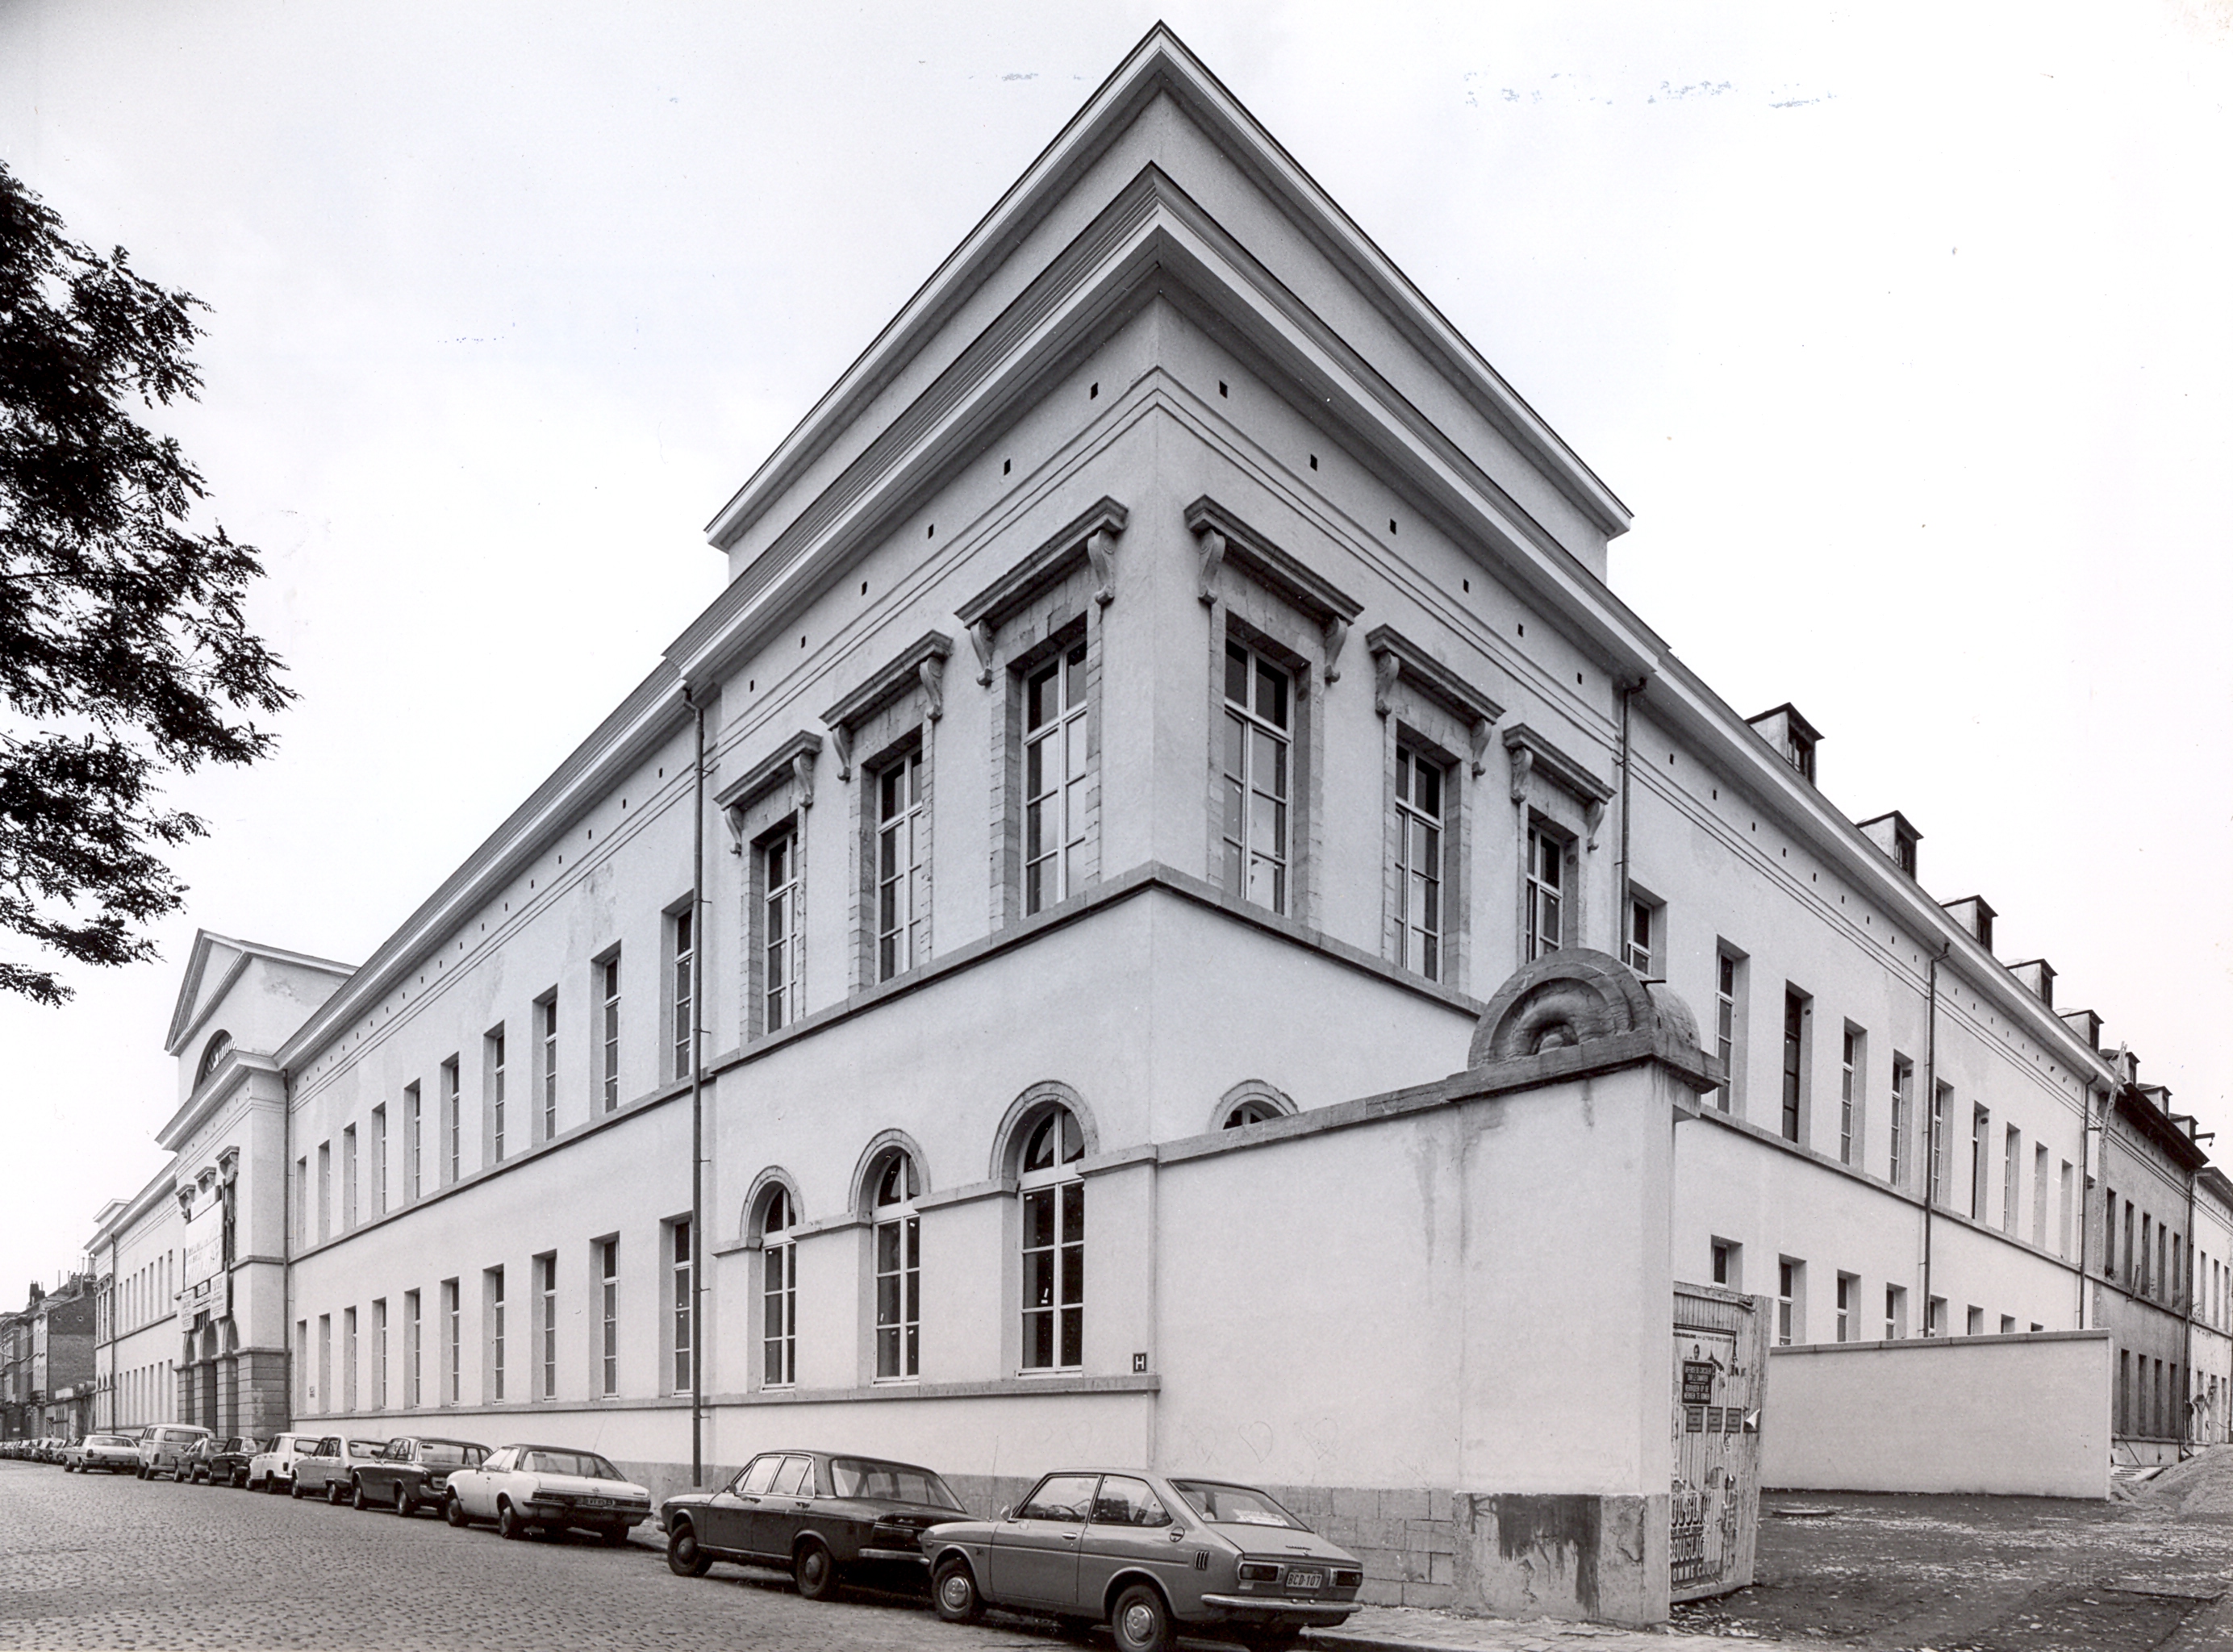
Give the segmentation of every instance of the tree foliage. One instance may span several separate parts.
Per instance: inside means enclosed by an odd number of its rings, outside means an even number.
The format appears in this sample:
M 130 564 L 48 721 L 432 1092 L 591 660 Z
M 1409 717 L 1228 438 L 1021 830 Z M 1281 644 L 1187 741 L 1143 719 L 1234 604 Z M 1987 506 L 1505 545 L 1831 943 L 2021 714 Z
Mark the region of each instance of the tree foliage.
M 247 628 L 243 598 L 262 570 L 256 550 L 189 523 L 206 489 L 173 439 L 152 432 L 138 415 L 198 393 L 196 298 L 140 276 L 120 247 L 104 257 L 68 237 L 59 218 L 0 164 L 0 927 L 75 963 L 115 966 L 153 955 L 142 927 L 178 907 L 186 891 L 159 852 L 206 833 L 204 820 L 160 803 L 160 778 L 210 761 L 239 765 L 268 755 L 274 738 L 251 718 L 279 712 L 293 695 L 278 680 L 282 664 Z M 0 955 L 0 989 L 59 1005 L 71 992 L 53 969 Z

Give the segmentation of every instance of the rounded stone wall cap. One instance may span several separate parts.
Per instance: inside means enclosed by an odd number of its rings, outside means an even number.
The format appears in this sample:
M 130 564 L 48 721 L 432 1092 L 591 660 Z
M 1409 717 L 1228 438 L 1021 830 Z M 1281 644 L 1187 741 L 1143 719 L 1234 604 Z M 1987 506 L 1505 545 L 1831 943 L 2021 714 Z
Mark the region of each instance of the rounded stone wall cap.
M 1663 983 L 1649 986 L 1630 968 L 1610 955 L 1587 949 L 1571 948 L 1546 953 L 1520 968 L 1497 990 L 1481 1014 L 1468 1053 L 1469 1069 L 1633 1033 L 1652 1034 L 1661 1048 L 1697 1049 L 1697 1022 L 1685 1002 Z

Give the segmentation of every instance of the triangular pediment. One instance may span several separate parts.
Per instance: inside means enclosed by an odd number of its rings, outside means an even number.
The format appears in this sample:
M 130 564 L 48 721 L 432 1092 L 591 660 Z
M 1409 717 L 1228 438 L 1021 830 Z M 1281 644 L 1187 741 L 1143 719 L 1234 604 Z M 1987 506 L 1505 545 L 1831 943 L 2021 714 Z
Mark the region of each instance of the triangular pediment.
M 302 1005 L 300 1015 L 305 1017 L 353 974 L 353 966 L 201 930 L 196 933 L 174 1005 L 164 1048 L 173 1056 L 182 1055 L 219 1029 L 228 1004 L 246 980 L 259 972 L 282 978 L 285 999 Z M 274 1050 L 285 1035 L 270 1036 L 269 1013 L 258 1009 L 236 1034 L 248 1048 Z M 247 1030 L 253 1024 L 262 1037 Z

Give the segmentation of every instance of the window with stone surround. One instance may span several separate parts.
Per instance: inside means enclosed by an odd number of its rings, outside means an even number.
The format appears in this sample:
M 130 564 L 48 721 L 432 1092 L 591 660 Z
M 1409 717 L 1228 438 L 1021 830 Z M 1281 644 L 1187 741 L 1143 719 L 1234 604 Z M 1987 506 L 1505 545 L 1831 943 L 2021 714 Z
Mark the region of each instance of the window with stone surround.
M 1028 1126 L 1017 1164 L 1022 1215 L 1022 1309 L 1021 1367 L 1025 1371 L 1078 1369 L 1082 1365 L 1086 1188 L 1076 1168 L 1086 1152 L 1078 1121 L 1068 1109 L 1052 1105 Z
M 884 758 L 871 776 L 870 790 L 875 801 L 872 843 L 874 978 L 878 982 L 892 979 L 928 958 L 930 915 L 928 794 L 922 748 L 918 745 Z
M 789 1388 L 796 1383 L 797 1337 L 797 1245 L 793 1235 L 799 1216 L 790 1188 L 778 1181 L 769 1185 L 759 1197 L 752 1227 L 758 1247 L 758 1329 L 761 1349 L 760 1386 L 765 1389 Z
M 914 1157 L 902 1147 L 887 1148 L 869 1172 L 869 1218 L 871 1227 L 876 1378 L 881 1381 L 914 1378 L 920 1375 L 921 1278 L 920 1220 L 915 1204 L 920 1192 L 920 1176 Z
M 748 1040 L 791 1026 L 805 1013 L 806 821 L 814 801 L 816 767 L 824 740 L 817 734 L 802 731 L 766 754 L 720 790 L 715 798 L 729 832 L 732 851 L 744 861 L 745 882 L 742 1021 Z
M 1088 713 L 1088 651 L 1082 620 L 1073 631 L 1018 673 L 1021 693 L 1022 910 L 1032 915 L 1062 901 L 1089 881 L 1088 829 L 1093 803 L 1090 729 Z

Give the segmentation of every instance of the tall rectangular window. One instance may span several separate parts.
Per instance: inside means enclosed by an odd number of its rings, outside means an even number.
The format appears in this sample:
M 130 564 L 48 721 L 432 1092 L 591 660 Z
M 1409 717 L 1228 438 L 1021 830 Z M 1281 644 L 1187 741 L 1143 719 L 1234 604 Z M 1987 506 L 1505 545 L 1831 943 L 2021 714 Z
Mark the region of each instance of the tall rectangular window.
M 1842 1272 L 1836 1277 L 1835 1341 L 1844 1343 L 1852 1340 L 1852 1316 L 1858 1303 L 1859 1281 L 1855 1276 Z
M 2021 1148 L 2021 1133 L 2015 1126 L 2006 1126 L 2003 1141 L 2002 1228 L 2012 1236 L 2017 1230 L 2020 1214 Z
M 1737 1291 L 1742 1291 L 1742 1248 L 1741 1244 L 1716 1238 L 1710 1241 L 1710 1277 L 1713 1284 Z
M 1715 1105 L 1724 1113 L 1731 1112 L 1740 1058 L 1741 1025 L 1741 959 L 1727 948 L 1717 950 L 1715 967 L 1715 1052 L 1724 1075 L 1716 1089 Z
M 678 1081 L 690 1076 L 693 1070 L 695 958 L 693 913 L 689 907 L 673 914 L 669 920 L 672 1077 Z
M 2134 1242 L 2136 1208 L 2128 1199 L 2123 1209 L 2123 1251 L 2127 1288 L 2141 1294 L 2145 1293 L 2145 1228 L 2142 1228 L 2139 1246 Z
M 919 1219 L 913 1203 L 917 1189 L 914 1160 L 905 1154 L 894 1154 L 878 1178 L 875 1196 L 873 1240 L 876 1304 L 876 1373 L 879 1379 L 911 1378 L 919 1375 L 920 1295 Z
M 1629 904 L 1629 922 L 1626 943 L 1626 962 L 1633 971 L 1648 980 L 1657 979 L 1654 967 L 1656 947 L 1656 909 L 1652 903 L 1640 899 L 1631 899 Z
M 485 1385 L 492 1402 L 505 1401 L 506 1369 L 506 1308 L 505 1269 L 498 1267 L 484 1271 L 485 1297 L 487 1311 L 489 1365 Z
M 885 765 L 875 777 L 876 804 L 876 890 L 877 980 L 890 979 L 928 958 L 929 903 L 926 807 L 921 751 L 918 748 Z
M 1404 745 L 1396 751 L 1395 793 L 1396 843 L 1397 925 L 1400 948 L 1399 965 L 1432 979 L 1441 979 L 1443 926 L 1442 866 L 1446 772 L 1441 764 Z
M 1952 1091 L 1950 1084 L 1941 1083 L 1937 1087 L 1930 1115 L 1927 1199 L 1932 1202 L 1943 1202 L 1948 1119 Z
M 342 1232 L 352 1232 L 357 1225 L 357 1129 L 352 1123 L 343 1129 L 341 1182 L 342 1205 Z
M 1026 1187 L 1023 1193 L 1023 1363 L 1025 1369 L 1074 1368 L 1082 1364 L 1082 1331 L 1085 1184 L 1073 1178 L 1039 1187 Z
M 1564 838 L 1540 825 L 1531 823 L 1527 832 L 1525 907 L 1525 959 L 1531 960 L 1561 948 L 1564 943 L 1563 913 L 1566 844 Z
M 456 1278 L 442 1282 L 443 1344 L 442 1404 L 453 1405 L 459 1403 L 461 1390 L 461 1324 L 460 1283 Z
M 452 1057 L 441 1064 L 441 1086 L 443 1116 L 445 1184 L 454 1183 L 461 1175 L 461 1121 L 459 1057 Z
M 1972 1219 L 1982 1222 L 1987 1219 L 1988 1198 L 1989 1112 L 1984 1108 L 1973 1106 L 1969 1201 L 1969 1214 Z
M 384 1104 L 373 1108 L 370 1116 L 371 1126 L 370 1161 L 372 1214 L 375 1218 L 384 1215 L 387 1208 L 388 1141 L 387 1109 Z
M 405 1087 L 405 1127 L 406 1195 L 408 1200 L 416 1202 L 422 1194 L 422 1121 L 420 1085 L 415 1081 Z
M 1781 1085 L 1781 1135 L 1795 1144 L 1802 1140 L 1806 1092 L 1806 1064 L 1808 997 L 1787 987 L 1784 1011 Z
M 342 1345 L 342 1409 L 353 1415 L 357 1410 L 358 1313 L 355 1305 L 344 1308 Z
M 1864 1055 L 1865 1035 L 1848 1023 L 1842 1031 L 1841 1044 L 1840 1091 L 1839 1151 L 1840 1162 L 1848 1166 L 1855 1165 L 1858 1148 L 1859 1104 L 1865 1091 Z
M 539 1081 L 542 1140 L 554 1139 L 557 1130 L 558 1005 L 555 988 L 537 1005 L 541 1068 Z
M 1906 1292 L 1904 1288 L 1889 1285 L 1885 1288 L 1885 1340 L 1904 1339 L 1907 1335 Z
M 788 1209 L 765 1219 L 762 1252 L 762 1298 L 763 1387 L 791 1386 L 796 1382 L 796 1245 L 788 1239 Z
M 405 1340 L 404 1355 L 405 1403 L 407 1408 L 416 1409 L 423 1405 L 422 1376 L 423 1329 L 420 1291 L 414 1290 L 405 1293 Z
M 609 1113 L 617 1109 L 620 1097 L 621 958 L 616 952 L 597 966 L 602 1110 Z
M 318 1412 L 329 1415 L 335 1410 L 332 1381 L 332 1319 L 329 1313 L 317 1317 L 318 1345 L 317 1389 Z
M 2113 1188 L 2105 1188 L 2103 1249 L 2100 1265 L 2105 1279 L 2117 1278 L 2118 1243 L 2116 1228 L 2117 1197 Z M 2129 1243 L 2126 1251 L 2129 1257 Z
M 387 1411 L 390 1404 L 388 1356 L 388 1307 L 386 1298 L 377 1298 L 371 1303 L 373 1347 L 372 1372 L 373 1377 L 372 1395 L 374 1409 Z
M 1910 1167 L 1911 1152 L 1911 1115 L 1913 1067 L 1911 1060 L 1895 1052 L 1892 1062 L 1892 1084 L 1891 1102 L 1889 1180 L 1894 1187 L 1904 1187 Z
M 317 1238 L 322 1244 L 331 1236 L 331 1145 L 329 1141 L 321 1141 L 316 1151 L 317 1175 Z
M 485 1037 L 485 1054 L 490 1112 L 490 1141 L 492 1162 L 501 1162 L 505 1155 L 507 1115 L 506 1064 L 506 1035 L 501 1024 Z
M 694 1338 L 693 1263 L 692 1224 L 687 1218 L 671 1222 L 670 1250 L 672 1391 L 678 1394 L 692 1391 Z
M 537 1257 L 538 1317 L 537 1336 L 540 1371 L 539 1397 L 545 1399 L 556 1398 L 557 1348 L 557 1253 L 548 1252 Z
M 619 1394 L 618 1383 L 617 1239 L 601 1240 L 597 1246 L 600 1281 L 600 1393 L 607 1397 Z
M 1282 914 L 1288 911 L 1292 763 L 1292 679 L 1287 672 L 1261 654 L 1235 641 L 1227 642 L 1224 702 L 1222 884 L 1227 892 Z
M 763 1008 L 765 1031 L 772 1032 L 797 1020 L 803 1008 L 800 907 L 801 895 L 798 834 L 794 826 L 766 840 L 760 848 L 763 895 L 761 941 L 764 962 Z
M 1024 685 L 1023 805 L 1024 910 L 1033 914 L 1058 902 L 1083 886 L 1087 812 L 1088 750 L 1085 644 L 1082 640 L 1028 673 Z
M 1803 1341 L 1805 1334 L 1801 1288 L 1804 1265 L 1787 1258 L 1779 1259 L 1776 1310 L 1776 1339 L 1779 1345 L 1791 1345 L 1796 1341 Z

